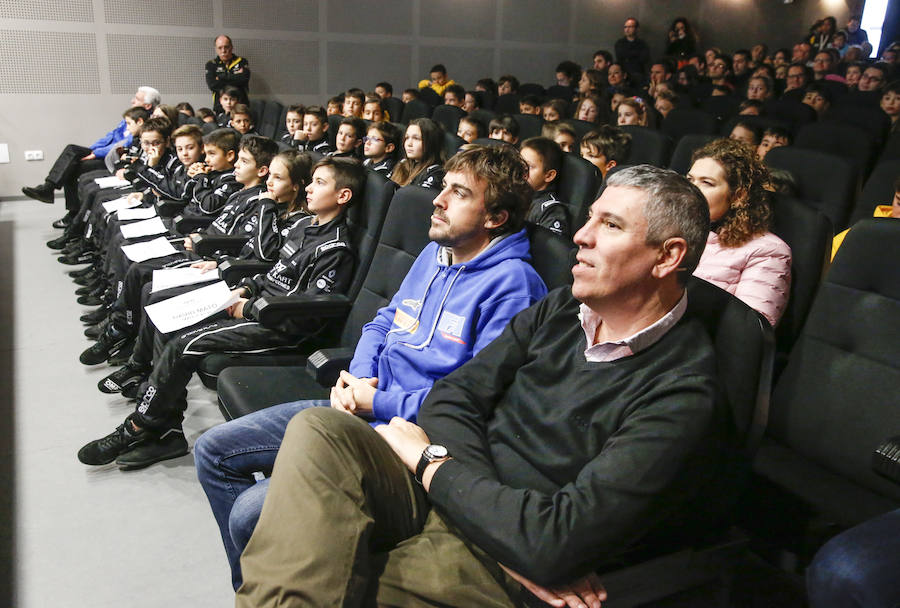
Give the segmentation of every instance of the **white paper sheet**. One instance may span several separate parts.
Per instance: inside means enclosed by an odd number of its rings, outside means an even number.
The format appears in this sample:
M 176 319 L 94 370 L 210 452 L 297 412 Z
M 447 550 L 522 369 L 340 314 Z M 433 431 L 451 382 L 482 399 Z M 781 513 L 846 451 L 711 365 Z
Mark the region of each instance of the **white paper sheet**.
M 145 307 L 146 313 L 159 331 L 166 333 L 179 330 L 199 322 L 228 307 L 240 298 L 233 296 L 227 284 L 223 280 L 211 285 L 194 290 Z
M 168 230 L 159 217 L 152 217 L 152 218 L 120 226 L 121 234 L 126 238 L 136 238 L 144 236 L 149 236 L 159 234 L 168 233 Z
M 139 206 L 141 201 L 134 198 L 131 202 L 126 195 L 125 197 L 101 203 L 107 213 L 112 213 L 122 209 L 126 209 Z
M 166 237 L 159 237 L 159 238 L 144 242 L 122 246 L 122 250 L 129 259 L 134 262 L 141 262 L 147 260 L 167 256 L 178 252 L 167 239 Z
M 102 188 L 111 188 L 127 186 L 131 185 L 130 181 L 120 179 L 114 175 L 107 177 L 97 178 L 94 180 L 96 184 Z
M 157 216 L 156 208 L 150 207 L 145 208 L 130 208 L 120 209 L 117 214 L 118 219 L 122 221 L 141 220 L 152 218 Z
M 186 285 L 195 284 L 219 280 L 219 274 L 217 269 L 208 271 L 204 273 L 198 268 L 185 267 L 187 268 L 158 269 L 153 271 L 152 288 L 152 292 L 156 292 L 175 287 Z

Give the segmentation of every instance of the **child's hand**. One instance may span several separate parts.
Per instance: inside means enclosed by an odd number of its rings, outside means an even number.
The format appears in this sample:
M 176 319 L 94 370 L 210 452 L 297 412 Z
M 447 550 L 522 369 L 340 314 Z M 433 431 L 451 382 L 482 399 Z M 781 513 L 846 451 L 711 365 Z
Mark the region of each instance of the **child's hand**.
M 227 309 L 228 314 L 233 318 L 238 319 L 244 319 L 243 312 L 244 306 L 249 299 L 241 298 L 234 304 Z
M 189 235 L 188 237 L 184 237 L 183 245 L 186 251 L 192 251 L 193 249 L 193 242 Z
M 192 268 L 200 268 L 202 273 L 205 273 L 218 267 L 216 261 L 200 261 L 195 263 L 190 266 Z
M 187 173 L 189 177 L 193 177 L 199 174 L 208 172 L 208 168 L 204 162 L 199 162 L 199 161 L 192 164 L 188 169 Z
M 145 152 L 147 160 L 147 164 L 152 167 L 157 166 L 161 158 L 162 152 L 162 147 L 151 146 Z
M 128 201 L 131 203 L 138 202 L 142 201 L 144 194 L 143 192 L 133 192 L 128 195 Z
M 293 135 L 293 139 L 297 141 L 308 141 L 308 136 L 306 132 L 298 128 Z
M 124 169 L 119 169 L 115 174 L 116 177 L 121 180 L 124 180 L 125 178 L 126 169 L 122 168 Z

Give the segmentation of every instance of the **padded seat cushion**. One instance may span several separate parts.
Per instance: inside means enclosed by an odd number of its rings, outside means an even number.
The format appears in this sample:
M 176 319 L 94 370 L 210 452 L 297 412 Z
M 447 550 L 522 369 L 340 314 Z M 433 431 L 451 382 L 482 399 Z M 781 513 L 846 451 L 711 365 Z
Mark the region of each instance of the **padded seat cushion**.
M 303 366 L 277 367 L 267 366 L 265 367 L 231 367 L 222 371 L 219 393 L 220 408 L 226 419 L 234 419 L 264 408 L 301 399 L 327 399 L 331 389 L 320 386 L 306 370 Z

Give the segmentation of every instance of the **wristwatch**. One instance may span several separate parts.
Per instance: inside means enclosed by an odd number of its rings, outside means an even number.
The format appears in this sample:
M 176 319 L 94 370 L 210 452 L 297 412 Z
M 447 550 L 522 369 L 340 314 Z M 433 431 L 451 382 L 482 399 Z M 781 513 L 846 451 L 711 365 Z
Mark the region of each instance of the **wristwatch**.
M 423 451 L 415 471 L 415 478 L 418 483 L 422 485 L 422 477 L 427 466 L 431 463 L 446 460 L 450 457 L 447 448 L 441 445 L 435 444 L 429 444 Z

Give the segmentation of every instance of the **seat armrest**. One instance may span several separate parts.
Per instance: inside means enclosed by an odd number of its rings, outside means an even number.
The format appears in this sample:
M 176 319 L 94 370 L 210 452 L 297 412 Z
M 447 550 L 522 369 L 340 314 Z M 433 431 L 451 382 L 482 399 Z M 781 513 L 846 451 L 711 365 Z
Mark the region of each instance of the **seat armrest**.
M 900 436 L 893 436 L 882 442 L 875 450 L 872 455 L 872 469 L 878 474 L 895 483 L 900 484 Z
M 218 268 L 220 277 L 229 285 L 236 285 L 241 279 L 262 273 L 266 273 L 272 266 L 272 264 L 253 260 L 225 260 Z
M 249 236 L 241 235 L 213 235 L 201 234 L 198 238 L 194 240 L 193 247 L 194 252 L 202 256 L 209 256 L 219 252 L 235 255 L 240 252 L 245 243 L 249 240 Z
M 179 200 L 161 198 L 157 201 L 156 206 L 157 214 L 161 217 L 173 217 L 177 214 L 187 205 L 187 201 L 177 201 Z
M 294 318 L 301 319 L 332 319 L 346 317 L 349 313 L 352 304 L 351 300 L 342 294 L 327 294 L 323 295 L 310 295 L 263 297 L 256 300 L 253 305 L 253 315 L 264 327 L 274 327 L 279 325 L 284 321 Z
M 348 369 L 349 365 L 354 353 L 354 349 L 349 347 L 334 348 L 318 350 L 310 355 L 307 360 L 307 369 L 319 384 L 326 387 L 331 387 L 336 383 L 340 375 L 340 371 Z
M 195 232 L 200 229 L 205 228 L 212 224 L 215 219 L 213 216 L 187 215 L 177 215 L 174 219 L 174 226 L 179 233 L 183 234 L 187 234 Z

